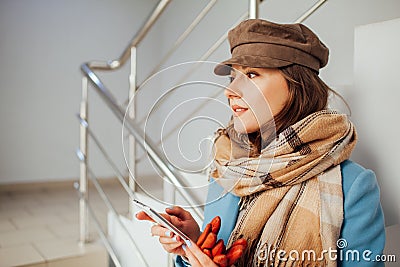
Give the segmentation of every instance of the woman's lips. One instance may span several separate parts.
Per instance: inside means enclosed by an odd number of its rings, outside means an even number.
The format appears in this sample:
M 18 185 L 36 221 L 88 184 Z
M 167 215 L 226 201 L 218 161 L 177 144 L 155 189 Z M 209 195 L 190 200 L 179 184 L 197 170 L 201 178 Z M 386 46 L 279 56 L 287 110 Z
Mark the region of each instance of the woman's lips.
M 246 112 L 249 109 L 241 106 L 236 105 L 232 105 L 232 107 L 231 107 L 233 111 L 234 115 L 239 116 Z

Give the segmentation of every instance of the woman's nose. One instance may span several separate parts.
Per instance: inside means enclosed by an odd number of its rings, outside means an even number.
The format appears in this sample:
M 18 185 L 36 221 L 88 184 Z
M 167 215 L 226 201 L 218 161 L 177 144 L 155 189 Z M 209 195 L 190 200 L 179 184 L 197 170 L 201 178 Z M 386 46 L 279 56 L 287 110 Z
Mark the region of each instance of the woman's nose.
M 241 90 L 240 90 L 238 85 L 237 82 L 235 82 L 235 80 L 231 82 L 228 87 L 226 87 L 224 91 L 224 95 L 229 99 L 236 98 L 241 98 L 242 96 Z

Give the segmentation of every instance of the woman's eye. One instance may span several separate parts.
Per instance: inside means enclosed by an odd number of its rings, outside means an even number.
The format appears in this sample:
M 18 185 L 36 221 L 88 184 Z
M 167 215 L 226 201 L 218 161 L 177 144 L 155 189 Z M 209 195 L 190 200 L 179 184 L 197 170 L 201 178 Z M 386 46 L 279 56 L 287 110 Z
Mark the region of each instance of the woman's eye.
M 229 77 L 229 82 L 232 83 L 235 78 L 236 77 L 230 76 Z
M 257 75 L 257 73 L 253 72 L 250 72 L 246 73 L 247 77 L 251 79 L 256 77 Z

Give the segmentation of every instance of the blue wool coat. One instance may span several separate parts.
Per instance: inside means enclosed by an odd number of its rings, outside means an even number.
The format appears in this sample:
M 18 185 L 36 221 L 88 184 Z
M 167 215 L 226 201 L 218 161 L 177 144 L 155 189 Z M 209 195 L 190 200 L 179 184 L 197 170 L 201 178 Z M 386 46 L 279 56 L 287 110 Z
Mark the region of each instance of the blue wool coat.
M 384 219 L 380 201 L 380 193 L 374 172 L 366 169 L 350 160 L 346 160 L 341 164 L 342 182 L 344 202 L 344 218 L 341 231 L 340 239 L 337 244 L 339 248 L 337 253 L 338 265 L 343 267 L 384 266 L 384 264 L 375 260 L 377 255 L 381 255 L 383 252 L 385 241 Z M 239 210 L 238 203 L 240 198 L 229 193 L 218 200 L 213 202 L 208 201 L 205 210 L 205 218 L 203 227 L 213 219 L 217 215 L 221 217 L 222 224 L 218 237 L 227 242 L 236 222 Z M 214 200 L 220 196 L 223 190 L 217 183 L 210 183 L 207 200 Z M 176 266 L 186 266 L 180 257 L 176 258 Z

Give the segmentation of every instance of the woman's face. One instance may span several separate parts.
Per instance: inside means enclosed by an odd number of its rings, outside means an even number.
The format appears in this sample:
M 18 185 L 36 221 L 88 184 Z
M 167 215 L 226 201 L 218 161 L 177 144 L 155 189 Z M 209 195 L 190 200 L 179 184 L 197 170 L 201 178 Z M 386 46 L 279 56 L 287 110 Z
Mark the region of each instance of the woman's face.
M 230 106 L 232 110 L 234 119 L 233 120 L 235 130 L 240 133 L 251 133 L 259 130 L 261 126 L 267 123 L 282 110 L 289 97 L 288 86 L 284 77 L 278 69 L 268 68 L 255 68 L 233 65 L 231 73 L 231 82 L 224 92 L 229 101 Z

